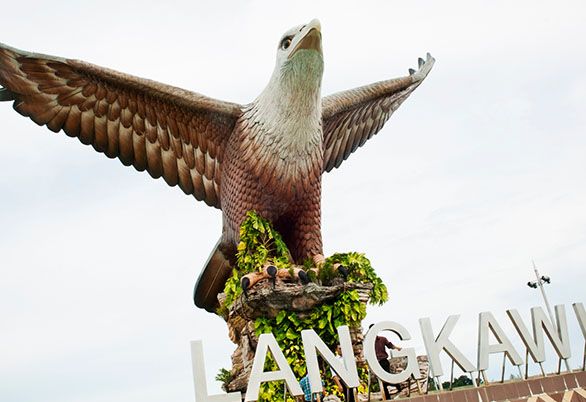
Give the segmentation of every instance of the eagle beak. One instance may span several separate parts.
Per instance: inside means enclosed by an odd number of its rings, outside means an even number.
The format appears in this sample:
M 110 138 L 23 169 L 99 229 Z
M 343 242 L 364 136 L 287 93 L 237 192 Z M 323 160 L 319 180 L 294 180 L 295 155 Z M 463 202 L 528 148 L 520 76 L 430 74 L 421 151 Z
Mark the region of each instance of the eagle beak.
M 322 54 L 321 39 L 321 26 L 319 20 L 314 19 L 303 28 L 302 36 L 301 37 L 287 58 L 290 59 L 300 50 L 315 50 Z

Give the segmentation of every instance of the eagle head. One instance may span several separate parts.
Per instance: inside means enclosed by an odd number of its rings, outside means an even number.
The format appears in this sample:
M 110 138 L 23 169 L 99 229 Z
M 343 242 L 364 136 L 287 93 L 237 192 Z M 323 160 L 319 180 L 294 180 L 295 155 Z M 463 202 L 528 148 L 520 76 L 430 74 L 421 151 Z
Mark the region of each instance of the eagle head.
M 288 92 L 293 92 L 301 91 L 307 94 L 320 90 L 323 71 L 323 60 L 321 38 L 321 26 L 319 20 L 315 19 L 306 24 L 295 27 L 285 32 L 279 41 L 277 52 L 276 65 L 270 85 L 277 85 Z

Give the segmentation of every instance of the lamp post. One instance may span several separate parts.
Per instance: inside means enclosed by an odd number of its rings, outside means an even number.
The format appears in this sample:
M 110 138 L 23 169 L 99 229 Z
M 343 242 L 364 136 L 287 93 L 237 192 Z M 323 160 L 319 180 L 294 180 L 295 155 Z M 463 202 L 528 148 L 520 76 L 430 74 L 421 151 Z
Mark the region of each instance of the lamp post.
M 557 322 L 555 321 L 553 313 L 545 292 L 544 285 L 545 283 L 550 284 L 552 280 L 547 276 L 540 276 L 535 264 L 533 260 L 532 261 L 534 270 L 536 277 L 536 281 L 531 281 L 526 284 L 532 288 L 537 288 L 539 287 L 547 310 L 552 324 L 557 329 Z M 564 361 L 565 365 L 568 371 L 571 371 L 568 361 L 565 358 Z M 558 367 L 558 373 L 559 373 L 561 366 L 561 357 Z
M 534 270 L 536 277 L 536 281 L 531 281 L 526 284 L 532 288 L 539 288 L 541 292 L 547 310 L 551 321 L 554 326 L 557 324 L 555 320 L 548 300 L 545 292 L 543 284 L 545 283 L 549 284 L 552 282 L 548 276 L 540 276 L 535 264 L 533 260 L 532 261 Z

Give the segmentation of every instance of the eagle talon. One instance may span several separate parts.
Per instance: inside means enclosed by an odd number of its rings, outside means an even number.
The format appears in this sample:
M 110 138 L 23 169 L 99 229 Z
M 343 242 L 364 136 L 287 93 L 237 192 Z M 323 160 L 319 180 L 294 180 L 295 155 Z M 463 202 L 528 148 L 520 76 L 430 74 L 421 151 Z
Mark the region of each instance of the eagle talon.
M 277 269 L 274 265 L 270 265 L 266 267 L 266 273 L 267 273 L 271 280 L 273 289 L 274 289 L 276 285 L 276 281 Z
M 247 293 L 250 287 L 250 279 L 246 276 L 244 276 L 241 280 L 241 284 L 242 290 L 244 295 L 247 296 Z
M 345 282 L 347 280 L 349 272 L 347 268 L 344 265 L 340 264 L 335 264 L 334 267 L 339 274 L 341 275 Z
M 302 285 L 307 285 L 310 281 L 310 279 L 308 275 L 305 271 L 301 270 L 299 270 L 298 275 L 298 277 Z

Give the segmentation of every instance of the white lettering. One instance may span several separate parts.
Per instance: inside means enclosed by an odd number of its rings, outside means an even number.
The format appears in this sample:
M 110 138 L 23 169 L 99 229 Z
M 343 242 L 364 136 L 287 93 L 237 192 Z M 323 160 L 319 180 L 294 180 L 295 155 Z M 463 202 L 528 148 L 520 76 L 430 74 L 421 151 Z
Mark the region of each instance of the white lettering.
M 324 360 L 328 363 L 349 388 L 353 388 L 358 387 L 360 383 L 356 367 L 356 360 L 353 351 L 352 343 L 349 330 L 347 326 L 342 326 L 337 329 L 342 353 L 343 362 L 339 360 L 317 334 L 314 330 L 303 330 L 301 333 L 306 359 L 307 369 L 312 393 L 317 393 L 322 392 L 323 388 L 319 371 L 317 352 L 322 356 Z
M 498 323 L 492 313 L 488 312 L 483 312 L 479 314 L 478 358 L 478 371 L 487 370 L 489 365 L 489 354 L 504 352 L 509 360 L 514 365 L 518 366 L 523 364 L 523 360 L 515 349 L 511 342 Z M 489 344 L 489 331 L 493 333 L 498 342 L 495 344 Z
M 565 310 L 563 306 L 555 306 L 557 322 L 557 329 L 550 321 L 541 307 L 535 307 L 531 309 L 533 332 L 533 338 L 530 334 L 519 313 L 515 310 L 507 310 L 508 315 L 526 347 L 529 351 L 534 361 L 538 363 L 543 363 L 546 359 L 545 354 L 544 339 L 543 332 L 545 332 L 557 353 L 560 358 L 565 359 L 571 357 L 566 319 L 565 314 Z
M 294 396 L 302 396 L 303 392 L 277 342 L 273 334 L 260 334 L 249 380 L 245 401 L 258 401 L 260 384 L 264 382 L 273 381 L 284 380 L 290 393 Z M 267 353 L 269 349 L 279 369 L 274 371 L 264 372 L 264 367 Z
M 586 340 L 586 311 L 583 304 L 581 303 L 574 303 L 573 306 L 575 313 L 581 329 L 582 334 L 585 340 Z
M 195 398 L 196 402 L 241 402 L 241 396 L 239 392 L 233 392 L 225 394 L 208 395 L 207 389 L 202 343 L 201 341 L 191 341 L 191 348 L 192 366 L 195 390 Z
M 465 372 L 473 372 L 477 369 L 450 340 L 449 336 L 454 328 L 460 316 L 458 315 L 449 316 L 437 337 L 434 341 L 434 337 L 430 318 L 421 318 L 419 321 L 421 330 L 431 369 L 434 377 L 443 376 L 443 369 L 441 364 L 440 355 L 443 349 L 457 365 Z
M 384 382 L 392 384 L 398 384 L 404 382 L 412 376 L 417 380 L 421 376 L 417 359 L 416 353 L 414 348 L 403 348 L 401 351 L 393 353 L 393 357 L 407 357 L 407 367 L 401 372 L 397 374 L 390 373 L 384 370 L 380 364 L 376 356 L 375 343 L 378 333 L 386 330 L 394 332 L 401 340 L 411 340 L 410 335 L 406 328 L 395 322 L 389 321 L 385 321 L 376 324 L 368 331 L 364 340 L 364 354 L 369 367 L 374 373 L 378 377 Z

